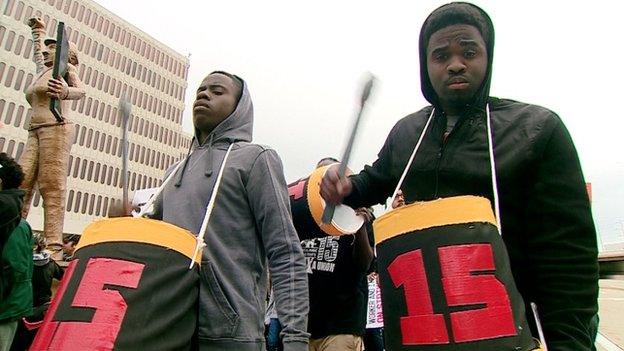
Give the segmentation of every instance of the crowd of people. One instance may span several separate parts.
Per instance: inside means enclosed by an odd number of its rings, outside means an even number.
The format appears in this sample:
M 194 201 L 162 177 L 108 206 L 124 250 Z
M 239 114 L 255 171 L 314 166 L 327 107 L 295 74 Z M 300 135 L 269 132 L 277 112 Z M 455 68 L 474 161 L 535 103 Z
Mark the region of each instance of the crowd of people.
M 475 195 L 490 200 L 508 254 L 515 283 L 527 306 L 525 310 L 533 337 L 538 337 L 538 326 L 528 302 L 537 304 L 544 338 L 550 351 L 591 350 L 595 340 L 598 282 L 596 233 L 580 164 L 571 138 L 560 117 L 546 108 L 490 96 L 494 46 L 494 27 L 487 13 L 470 3 L 450 3 L 433 11 L 423 25 L 419 36 L 422 93 L 431 105 L 396 122 L 375 162 L 356 175 L 340 176 L 337 165 L 331 165 L 320 182 L 321 195 L 328 204 L 347 204 L 363 217 L 365 224 L 353 235 L 302 238 L 292 223 L 287 185 L 279 156 L 274 149 L 252 143 L 253 107 L 249 86 L 241 77 L 219 70 L 208 74 L 199 86 L 192 109 L 195 134 L 187 157 L 166 173 L 172 177 L 157 197 L 151 217 L 199 234 L 208 202 L 212 197 L 214 204 L 205 234 L 200 268 L 211 274 L 200 274 L 197 344 L 198 350 L 282 350 L 291 351 L 378 350 L 380 329 L 366 331 L 367 275 L 386 268 L 375 265 L 372 205 L 385 203 L 399 183 L 401 190 L 393 200 L 393 207 L 454 196 Z M 21 208 L 19 186 L 23 176 L 19 166 L 5 155 L 0 155 L 2 221 L 1 234 L 2 270 L 0 312 L 0 351 L 7 350 L 23 317 L 37 315 L 50 299 L 49 285 L 52 279 L 61 279 L 62 273 L 37 242 L 34 254 L 30 227 L 19 215 Z M 316 167 L 337 163 L 337 159 L 325 158 Z M 539 342 L 515 350 L 539 349 Z

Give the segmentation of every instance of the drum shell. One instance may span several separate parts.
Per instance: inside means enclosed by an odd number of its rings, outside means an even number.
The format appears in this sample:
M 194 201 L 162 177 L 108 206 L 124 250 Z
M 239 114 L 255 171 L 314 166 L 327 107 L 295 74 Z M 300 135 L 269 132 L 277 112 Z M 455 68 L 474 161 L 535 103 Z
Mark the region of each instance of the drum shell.
M 99 221 L 86 228 L 75 254 L 41 328 L 30 350 L 73 350 L 96 349 L 109 350 L 166 349 L 187 350 L 193 347 L 197 321 L 198 279 L 198 264 L 189 269 L 196 241 L 191 233 L 164 222 L 135 218 L 119 218 Z M 195 261 L 199 261 L 198 254 Z
M 384 315 L 384 331 L 387 350 L 397 350 L 466 351 L 471 350 L 491 351 L 533 350 L 535 346 L 526 318 L 524 302 L 515 285 L 505 244 L 498 232 L 489 200 L 471 196 L 465 196 L 409 205 L 395 210 L 381 217 L 374 223 L 377 259 Z M 408 328 L 407 318 L 415 316 L 425 328 L 422 333 Z M 470 318 L 471 313 L 475 316 L 489 315 L 486 319 Z M 440 323 L 434 328 L 433 318 Z

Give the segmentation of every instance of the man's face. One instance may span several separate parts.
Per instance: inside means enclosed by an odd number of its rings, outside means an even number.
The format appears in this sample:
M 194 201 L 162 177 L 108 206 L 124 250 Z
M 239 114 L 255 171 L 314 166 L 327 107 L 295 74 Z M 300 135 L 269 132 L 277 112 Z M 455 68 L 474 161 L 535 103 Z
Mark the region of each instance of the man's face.
M 55 57 L 56 43 L 52 43 L 48 45 L 43 49 L 42 53 L 44 60 L 44 65 L 48 67 L 52 67 L 54 62 Z
M 237 103 L 237 97 L 239 89 L 230 77 L 220 74 L 213 74 L 206 77 L 202 82 L 197 91 L 196 98 L 193 108 L 193 120 L 194 126 L 202 132 L 208 133 L 212 130 L 232 113 L 236 107 Z
M 478 29 L 474 26 L 462 24 L 456 24 L 441 29 L 433 33 L 430 38 L 427 49 L 427 65 L 430 82 L 439 98 L 445 112 L 454 114 L 460 112 L 466 104 L 471 103 L 474 96 L 484 80 L 487 68 L 487 51 L 485 43 Z

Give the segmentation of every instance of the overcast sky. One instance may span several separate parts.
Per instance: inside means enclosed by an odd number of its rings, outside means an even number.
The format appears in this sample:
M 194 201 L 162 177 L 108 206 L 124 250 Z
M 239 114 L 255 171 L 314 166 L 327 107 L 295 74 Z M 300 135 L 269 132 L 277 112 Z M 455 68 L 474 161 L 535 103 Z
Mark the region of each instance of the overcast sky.
M 400 118 L 425 106 L 419 85 L 418 33 L 427 14 L 447 1 L 268 1 L 215 1 L 95 0 L 100 4 L 182 54 L 191 54 L 184 126 L 191 133 L 191 106 L 196 88 L 206 74 L 214 70 L 227 70 L 240 76 L 248 82 L 255 108 L 254 142 L 273 146 L 282 157 L 287 180 L 291 181 L 309 174 L 317 160 L 324 156 L 340 157 L 354 112 L 359 86 L 366 71 L 371 71 L 380 79 L 358 138 L 350 167 L 356 171 L 374 160 L 390 129 Z M 622 45 L 621 8 L 618 1 L 570 1 L 566 2 L 532 1 L 484 1 L 475 2 L 491 15 L 496 31 L 492 95 L 541 105 L 556 111 L 565 122 L 575 141 L 587 180 L 593 184 L 594 216 L 603 242 L 624 242 L 624 143 L 621 131 L 624 124 L 620 105 L 624 83 L 624 50 Z

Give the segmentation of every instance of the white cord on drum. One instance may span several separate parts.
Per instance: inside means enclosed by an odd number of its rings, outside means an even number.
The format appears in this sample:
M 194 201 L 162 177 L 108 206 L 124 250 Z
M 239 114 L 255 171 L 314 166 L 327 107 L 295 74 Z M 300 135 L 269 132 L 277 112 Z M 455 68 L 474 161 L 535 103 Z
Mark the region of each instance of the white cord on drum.
M 196 241 L 197 241 L 193 255 L 191 258 L 191 262 L 188 269 L 192 269 L 194 264 L 194 259 L 198 253 L 200 249 L 205 246 L 204 238 L 205 234 L 214 205 L 216 201 L 216 197 L 219 189 L 222 177 L 228 157 L 233 146 L 233 144 L 230 144 L 225 155 L 222 163 L 217 177 L 215 186 L 212 192 L 200 230 L 196 237 Z
M 498 230 L 500 235 L 502 235 L 502 230 L 501 223 L 499 197 L 497 181 L 496 166 L 494 151 L 493 140 L 493 135 L 491 125 L 491 118 L 490 113 L 489 104 L 486 104 L 486 118 L 488 137 L 488 147 L 490 163 L 493 194 L 495 214 Z
M 412 153 L 396 187 L 391 198 L 393 201 L 396 196 L 398 192 L 401 188 L 401 186 L 408 172 L 411 165 L 424 137 L 426 131 L 433 117 L 435 112 L 435 107 L 431 113 L 427 121 Z

